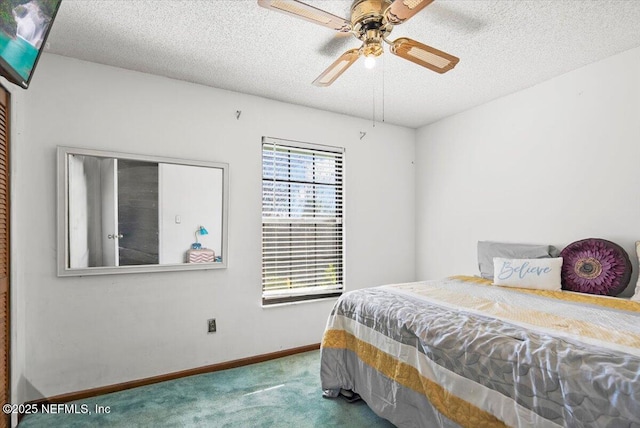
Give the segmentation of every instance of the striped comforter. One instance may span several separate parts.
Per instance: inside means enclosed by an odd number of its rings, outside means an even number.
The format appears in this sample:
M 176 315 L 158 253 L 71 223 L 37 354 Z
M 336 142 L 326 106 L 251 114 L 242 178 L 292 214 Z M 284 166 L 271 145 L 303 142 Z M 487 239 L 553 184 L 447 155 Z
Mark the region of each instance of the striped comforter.
M 322 344 L 321 379 L 323 390 L 345 389 L 357 392 L 376 413 L 400 427 L 563 427 L 640 427 L 640 303 L 620 299 L 565 292 L 528 290 L 491 286 L 489 281 L 471 277 L 455 277 L 444 280 L 384 286 L 345 293 L 336 304 L 329 318 Z

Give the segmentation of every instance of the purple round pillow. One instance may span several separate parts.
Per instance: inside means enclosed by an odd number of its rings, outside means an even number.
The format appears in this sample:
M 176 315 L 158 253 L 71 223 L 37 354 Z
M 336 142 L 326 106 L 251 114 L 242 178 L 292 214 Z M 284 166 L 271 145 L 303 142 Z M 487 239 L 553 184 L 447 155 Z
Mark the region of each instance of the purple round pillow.
M 560 254 L 563 259 L 561 275 L 562 289 L 584 293 L 614 296 L 623 291 L 630 281 L 632 266 L 628 255 L 619 245 L 603 239 L 591 238 L 574 242 L 562 250 Z

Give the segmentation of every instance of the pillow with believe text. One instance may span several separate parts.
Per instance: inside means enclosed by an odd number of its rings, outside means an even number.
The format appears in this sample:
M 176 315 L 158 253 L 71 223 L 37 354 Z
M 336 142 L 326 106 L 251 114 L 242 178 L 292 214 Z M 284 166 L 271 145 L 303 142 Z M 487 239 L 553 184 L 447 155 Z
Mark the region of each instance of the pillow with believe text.
M 526 259 L 549 258 L 557 257 L 559 252 L 554 246 L 548 245 L 497 242 L 491 241 L 478 241 L 477 246 L 478 265 L 481 277 L 487 279 L 493 279 L 494 268 L 493 261 L 493 257 L 519 259 Z
M 493 259 L 494 267 L 494 276 L 493 280 L 495 285 L 545 290 L 561 290 L 561 272 L 563 260 L 561 257 L 555 258 L 533 259 L 509 259 L 496 257 Z

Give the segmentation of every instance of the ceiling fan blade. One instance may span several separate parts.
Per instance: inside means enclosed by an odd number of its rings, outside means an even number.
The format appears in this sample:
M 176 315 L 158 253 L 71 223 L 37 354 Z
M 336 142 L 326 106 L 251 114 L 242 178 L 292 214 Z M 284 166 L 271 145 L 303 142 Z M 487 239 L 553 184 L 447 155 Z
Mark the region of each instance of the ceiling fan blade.
M 283 13 L 334 29 L 341 32 L 349 32 L 351 29 L 351 23 L 345 19 L 325 11 L 296 0 L 258 0 L 258 4 L 263 7 Z
M 409 19 L 435 0 L 395 0 L 387 9 L 385 12 L 385 17 L 391 24 L 396 25 L 400 24 Z
M 394 54 L 410 61 L 439 73 L 444 73 L 454 68 L 459 61 L 459 58 L 429 46 L 423 44 L 408 38 L 399 38 L 390 44 L 390 51 Z
M 360 54 L 360 49 L 351 49 L 344 53 L 319 76 L 313 81 L 313 85 L 318 86 L 325 87 L 330 85 L 350 66 L 357 60 Z

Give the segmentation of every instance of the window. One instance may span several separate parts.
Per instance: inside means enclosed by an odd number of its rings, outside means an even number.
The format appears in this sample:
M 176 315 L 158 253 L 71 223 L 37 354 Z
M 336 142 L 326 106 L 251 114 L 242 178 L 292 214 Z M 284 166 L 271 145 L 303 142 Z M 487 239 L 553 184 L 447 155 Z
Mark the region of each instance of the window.
M 270 304 L 337 296 L 343 291 L 343 237 L 343 149 L 278 140 L 264 137 L 262 148 L 263 172 L 262 191 L 262 274 L 263 304 Z

